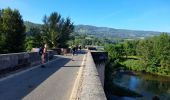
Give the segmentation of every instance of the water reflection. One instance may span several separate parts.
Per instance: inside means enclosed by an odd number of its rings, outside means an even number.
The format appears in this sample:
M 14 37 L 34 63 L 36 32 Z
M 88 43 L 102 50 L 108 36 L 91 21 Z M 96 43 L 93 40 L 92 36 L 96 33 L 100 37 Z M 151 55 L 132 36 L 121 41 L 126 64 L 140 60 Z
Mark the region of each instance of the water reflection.
M 112 96 L 113 99 L 118 100 L 152 100 L 152 97 L 156 95 L 158 95 L 160 98 L 160 100 L 170 100 L 170 78 L 165 77 L 155 76 L 148 74 L 146 74 L 138 73 L 134 75 L 126 73 L 117 73 L 114 77 L 114 78 L 113 82 L 122 86 L 126 87 L 139 93 L 143 95 L 145 97 L 139 98 L 134 98 L 124 97 L 120 97 Z

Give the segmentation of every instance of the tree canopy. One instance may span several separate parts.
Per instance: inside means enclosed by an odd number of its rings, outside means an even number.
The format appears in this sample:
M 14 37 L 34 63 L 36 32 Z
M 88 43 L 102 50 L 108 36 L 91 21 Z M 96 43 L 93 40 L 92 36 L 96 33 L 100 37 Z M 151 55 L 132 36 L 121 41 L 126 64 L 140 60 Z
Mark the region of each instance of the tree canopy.
M 163 33 L 158 36 L 151 37 L 143 40 L 133 41 L 126 41 L 122 43 L 106 45 L 105 48 L 106 51 L 108 51 L 108 53 L 111 59 L 115 60 L 123 58 L 128 56 L 134 57 L 129 59 L 129 62 L 125 60 L 125 63 L 129 65 L 131 69 L 140 70 L 146 71 L 147 72 L 159 74 L 164 75 L 170 75 L 170 37 L 167 33 Z M 134 66 L 134 68 L 131 67 Z
M 40 28 L 34 27 L 32 28 L 30 28 L 30 29 L 27 33 L 25 46 L 27 51 L 30 51 L 34 46 L 34 48 L 37 47 L 38 48 L 43 46 L 42 32 L 41 32 Z
M 5 8 L 7 9 L 1 9 L 0 12 L 0 53 L 19 52 L 23 51 L 24 49 L 25 33 L 25 28 L 24 23 L 22 17 L 19 12 L 19 11 L 15 9 L 13 10 L 9 8 Z
M 47 43 L 50 49 L 51 48 L 64 48 L 68 47 L 68 41 L 70 38 L 70 34 L 74 31 L 74 27 L 73 23 L 69 17 L 65 18 L 61 17 L 61 16 L 59 13 L 55 12 L 51 13 L 50 16 L 45 16 L 43 20 L 44 25 L 43 23 L 42 27 L 29 27 L 27 30 L 27 32 L 25 32 L 25 27 L 24 22 L 21 15 L 20 15 L 19 11 L 15 9 L 13 11 L 11 8 L 8 8 L 4 9 L 0 9 L 0 53 L 12 53 L 21 52 L 26 50 L 29 51 L 34 47 L 40 47 L 45 43 Z
M 61 47 L 63 48 L 68 46 L 67 43 L 67 42 L 69 39 L 70 33 L 72 33 L 74 29 L 74 27 L 73 23 L 72 23 L 70 18 L 67 17 L 66 19 L 62 18 L 60 14 L 56 12 L 52 12 L 50 16 L 46 16 L 45 14 L 43 21 L 44 22 L 43 27 L 43 37 L 44 41 L 48 44 L 50 48 L 59 48 L 57 47 L 61 48 Z

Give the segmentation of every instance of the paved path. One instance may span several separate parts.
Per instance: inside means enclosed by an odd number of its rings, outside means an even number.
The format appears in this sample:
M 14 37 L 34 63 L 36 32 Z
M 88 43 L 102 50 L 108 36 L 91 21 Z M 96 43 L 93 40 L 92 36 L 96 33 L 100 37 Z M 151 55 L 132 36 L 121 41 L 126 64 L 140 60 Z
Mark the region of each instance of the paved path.
M 75 78 L 76 80 L 77 73 L 82 62 L 84 55 L 85 54 L 79 54 L 78 56 L 74 56 L 74 61 L 71 61 L 71 56 L 59 56 L 58 59 L 55 60 L 47 64 L 45 68 L 38 67 L 25 72 L 21 72 L 21 73 L 5 79 L 0 79 L 0 100 L 18 100 L 22 99 L 27 100 L 68 100 L 70 96 L 74 84 Z

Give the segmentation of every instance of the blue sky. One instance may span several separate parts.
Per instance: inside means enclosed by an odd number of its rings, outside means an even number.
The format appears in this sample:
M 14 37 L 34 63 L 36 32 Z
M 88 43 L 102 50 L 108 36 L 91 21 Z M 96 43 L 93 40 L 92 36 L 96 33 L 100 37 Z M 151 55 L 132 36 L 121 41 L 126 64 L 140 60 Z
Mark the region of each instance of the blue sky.
M 42 19 L 45 14 L 50 16 L 50 13 L 55 12 L 55 11 L 59 13 L 64 17 L 70 17 L 75 24 L 96 25 L 94 26 L 110 27 L 120 29 L 146 30 L 158 31 L 165 32 L 170 32 L 170 0 L 0 0 L 0 9 L 4 8 L 9 7 L 18 9 L 23 17 L 23 19 L 29 21 L 37 23 L 42 23 Z

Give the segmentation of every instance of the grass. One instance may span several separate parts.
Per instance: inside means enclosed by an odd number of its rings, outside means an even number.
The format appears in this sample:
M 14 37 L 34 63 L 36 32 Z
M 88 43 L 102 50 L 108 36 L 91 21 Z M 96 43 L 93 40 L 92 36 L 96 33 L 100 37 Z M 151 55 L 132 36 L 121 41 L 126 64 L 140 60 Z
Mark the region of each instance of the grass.
M 126 68 L 124 69 L 137 71 L 141 71 L 145 70 L 140 61 L 141 60 L 135 59 L 130 59 L 132 58 L 128 59 L 130 58 L 126 59 L 125 61 L 120 61 L 119 63 L 123 66 Z
M 129 56 L 126 58 L 124 58 L 120 61 L 119 62 L 120 66 L 123 66 L 122 70 L 123 69 L 133 71 L 145 72 L 157 75 L 166 76 L 170 76 L 170 70 L 162 68 L 163 67 L 153 65 L 149 65 L 146 67 L 144 67 L 140 58 L 135 56 Z

